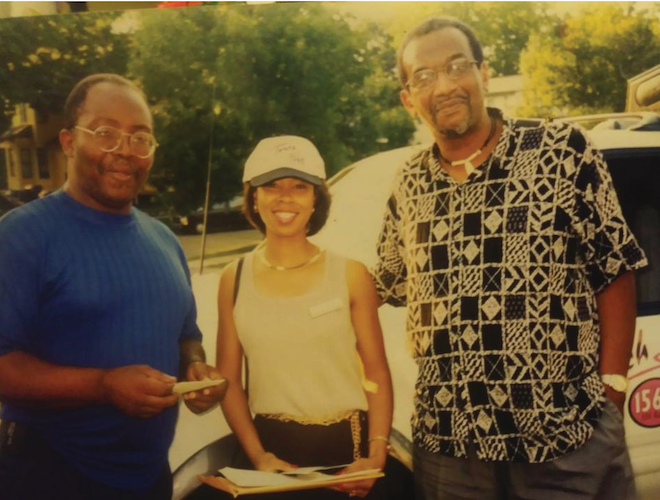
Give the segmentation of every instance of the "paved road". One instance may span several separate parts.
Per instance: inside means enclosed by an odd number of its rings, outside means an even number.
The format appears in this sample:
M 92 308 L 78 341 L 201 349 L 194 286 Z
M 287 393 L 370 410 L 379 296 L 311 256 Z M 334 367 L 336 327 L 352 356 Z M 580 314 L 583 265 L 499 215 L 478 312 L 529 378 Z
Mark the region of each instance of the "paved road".
M 261 233 L 256 230 L 245 230 L 241 231 L 211 233 L 207 234 L 206 241 L 204 265 L 204 271 L 217 271 L 236 258 L 241 254 L 250 250 L 256 246 L 262 239 Z M 192 275 L 198 273 L 200 266 L 201 244 L 202 239 L 201 235 L 180 235 L 179 239 L 187 258 Z

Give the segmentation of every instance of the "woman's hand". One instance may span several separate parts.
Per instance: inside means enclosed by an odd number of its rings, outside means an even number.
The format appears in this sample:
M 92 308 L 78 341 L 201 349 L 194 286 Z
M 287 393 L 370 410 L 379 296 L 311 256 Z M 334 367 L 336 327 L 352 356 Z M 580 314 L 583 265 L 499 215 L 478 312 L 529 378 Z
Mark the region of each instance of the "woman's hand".
M 298 467 L 280 459 L 272 453 L 269 452 L 265 452 L 261 455 L 253 460 L 256 469 L 260 471 L 269 472 L 279 472 L 293 470 Z
M 370 490 L 375 483 L 377 478 L 359 480 L 346 483 L 342 483 L 332 488 L 336 490 L 347 493 L 351 496 L 364 497 L 368 494 Z M 385 464 L 383 458 L 370 457 L 368 458 L 361 458 L 357 460 L 338 473 L 338 475 L 346 474 L 358 471 L 376 469 L 382 470 Z

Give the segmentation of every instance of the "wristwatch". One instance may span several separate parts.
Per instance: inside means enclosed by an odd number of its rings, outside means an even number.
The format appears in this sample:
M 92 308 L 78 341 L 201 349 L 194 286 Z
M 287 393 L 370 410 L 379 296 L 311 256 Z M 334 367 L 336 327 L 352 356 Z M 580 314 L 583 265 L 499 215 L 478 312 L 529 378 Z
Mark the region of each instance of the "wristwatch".
M 603 374 L 601 377 L 603 384 L 607 385 L 617 392 L 626 393 L 628 386 L 628 380 L 625 376 L 618 374 Z

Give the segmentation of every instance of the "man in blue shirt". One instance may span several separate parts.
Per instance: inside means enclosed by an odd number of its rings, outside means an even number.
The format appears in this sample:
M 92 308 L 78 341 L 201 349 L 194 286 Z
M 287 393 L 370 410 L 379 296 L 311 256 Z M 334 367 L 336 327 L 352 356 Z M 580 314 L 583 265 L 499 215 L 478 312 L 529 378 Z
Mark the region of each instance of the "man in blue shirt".
M 221 379 L 216 369 L 206 364 L 186 260 L 177 239 L 169 229 L 132 206 L 132 202 L 146 181 L 157 145 L 152 128 L 152 118 L 142 91 L 129 81 L 116 75 L 102 74 L 86 77 L 73 89 L 65 105 L 65 126 L 59 138 L 67 158 L 67 181 L 62 190 L 10 212 L 0 220 L 0 397 L 3 403 L 0 442 L 0 488 L 3 500 L 68 499 L 111 499 L 170 500 L 173 491 L 167 456 L 177 417 L 177 396 L 171 393 L 178 374 L 186 380 Z M 186 395 L 186 403 L 193 412 L 205 411 L 222 398 L 226 387 L 221 386 Z

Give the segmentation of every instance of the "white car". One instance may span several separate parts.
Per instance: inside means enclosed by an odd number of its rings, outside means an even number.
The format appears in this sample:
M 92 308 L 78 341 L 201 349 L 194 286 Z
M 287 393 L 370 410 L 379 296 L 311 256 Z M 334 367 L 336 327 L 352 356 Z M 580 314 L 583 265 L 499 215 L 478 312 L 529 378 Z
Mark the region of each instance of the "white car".
M 630 385 L 625 413 L 625 427 L 640 500 L 656 500 L 660 498 L 660 131 L 593 130 L 589 134 L 606 157 L 627 219 L 649 259 L 651 265 L 637 274 L 638 321 L 629 373 Z M 411 146 L 374 155 L 345 168 L 329 181 L 333 199 L 328 224 L 314 239 L 316 243 L 361 261 L 370 267 L 376 262 L 376 245 L 387 200 L 390 194 L 395 173 L 422 146 Z M 171 466 L 175 472 L 175 500 L 181 499 L 198 485 L 195 475 L 212 472 L 230 461 L 237 447 L 219 408 L 199 417 L 182 408 L 180 420 L 170 455 Z M 413 409 L 413 389 L 418 368 L 407 350 L 405 339 L 405 310 L 384 305 L 379 311 L 394 387 L 395 411 L 393 425 L 393 435 L 399 457 L 403 463 L 410 465 L 410 419 Z M 193 283 L 198 303 L 200 326 L 205 334 L 205 346 L 209 355 L 214 353 L 216 319 L 215 302 L 218 274 L 194 276 Z

